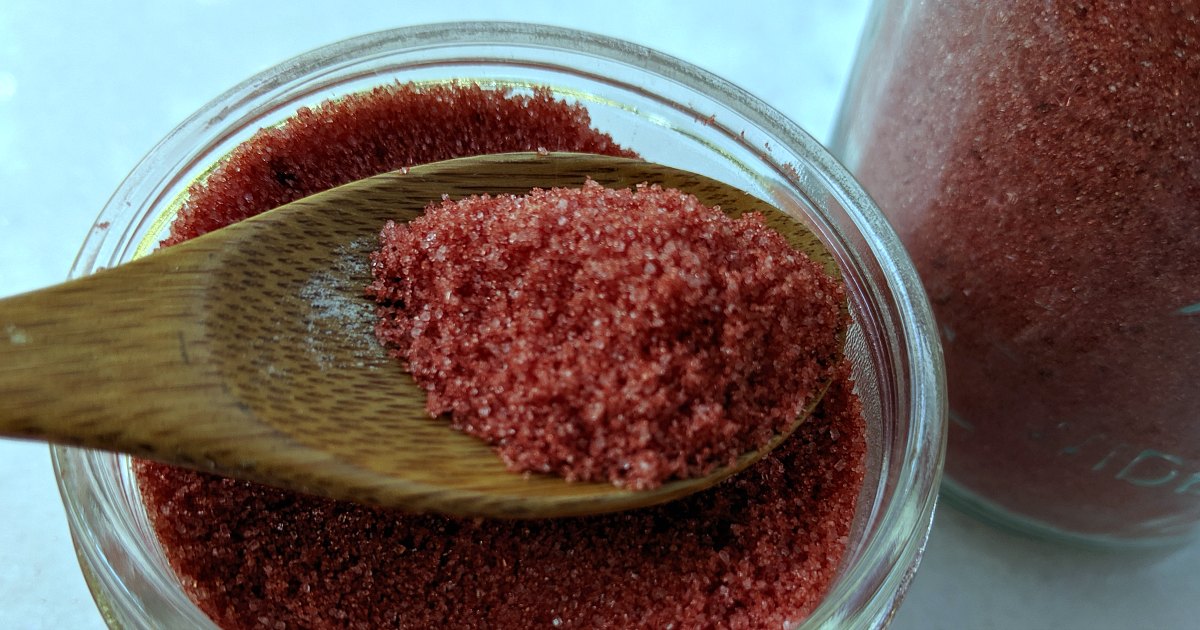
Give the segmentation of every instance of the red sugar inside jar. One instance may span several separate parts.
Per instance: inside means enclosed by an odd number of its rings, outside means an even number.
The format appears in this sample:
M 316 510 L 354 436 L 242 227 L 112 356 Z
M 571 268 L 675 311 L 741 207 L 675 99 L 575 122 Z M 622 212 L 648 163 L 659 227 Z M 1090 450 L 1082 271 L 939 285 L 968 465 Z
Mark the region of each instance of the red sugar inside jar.
M 307 496 L 145 461 L 134 461 L 134 470 L 150 522 L 165 555 L 190 599 L 221 628 L 478 628 L 516 630 L 531 628 L 777 628 L 805 618 L 820 604 L 844 556 L 864 475 L 867 430 L 846 364 L 842 364 L 814 414 L 786 441 L 752 468 L 704 492 L 655 508 L 587 518 L 534 521 L 473 520 L 411 515 Z M 553 99 L 547 90 L 521 95 L 469 86 L 416 87 L 392 85 L 307 108 L 281 125 L 263 130 L 237 148 L 191 191 L 168 242 L 179 242 L 325 188 L 401 167 L 466 155 L 540 149 L 631 156 L 605 134 L 593 129 L 585 109 Z
M 475 197 L 433 205 L 410 224 L 389 223 L 381 233 L 382 249 L 372 257 L 375 280 L 367 292 L 381 304 L 377 336 L 407 362 L 417 382 L 427 390 L 430 415 L 449 413 L 456 428 L 489 441 L 514 471 L 557 473 L 571 480 L 606 481 L 636 489 L 653 488 L 668 479 L 702 475 L 761 445 L 792 424 L 826 377 L 839 349 L 841 287 L 752 213 L 733 219 L 679 191 L 650 186 L 615 191 L 590 182 L 581 189 L 534 190 L 527 196 Z

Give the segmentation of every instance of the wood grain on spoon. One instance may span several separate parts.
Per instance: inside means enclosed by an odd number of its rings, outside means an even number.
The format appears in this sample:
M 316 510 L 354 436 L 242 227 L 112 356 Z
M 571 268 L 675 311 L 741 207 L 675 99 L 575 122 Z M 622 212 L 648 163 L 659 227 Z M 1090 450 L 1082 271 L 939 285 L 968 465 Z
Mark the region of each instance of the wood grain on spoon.
M 463 158 L 381 175 L 317 194 L 121 266 L 68 283 L 0 301 L 0 434 L 115 451 L 309 493 L 414 511 L 515 518 L 569 516 L 614 511 L 659 503 L 706 488 L 752 463 L 787 436 L 780 434 L 765 449 L 743 455 L 736 464 L 701 478 L 674 481 L 650 491 L 626 491 L 604 483 L 569 483 L 555 476 L 512 474 L 483 441 L 451 430 L 446 421 L 427 417 L 424 393 L 373 338 L 374 306 L 362 293 L 371 278 L 368 259 L 385 220 L 412 220 L 432 201 L 478 194 L 526 194 L 532 187 L 579 186 L 589 177 L 609 187 L 626 187 L 647 181 L 686 191 L 732 215 L 756 209 L 795 246 L 836 274 L 836 265 L 821 244 L 802 224 L 746 193 L 699 175 L 634 160 L 587 155 L 530 153 Z M 796 427 L 818 401 L 817 395 L 792 428 Z

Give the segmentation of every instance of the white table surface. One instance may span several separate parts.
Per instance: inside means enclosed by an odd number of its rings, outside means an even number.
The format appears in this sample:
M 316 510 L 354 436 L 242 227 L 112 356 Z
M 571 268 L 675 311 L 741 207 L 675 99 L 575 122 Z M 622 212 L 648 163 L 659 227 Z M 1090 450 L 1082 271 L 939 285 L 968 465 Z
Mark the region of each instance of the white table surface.
M 582 28 L 648 45 L 711 70 L 758 95 L 822 139 L 826 140 L 866 11 L 866 0 L 827 0 L 658 3 L 648 0 L 593 2 L 430 2 L 321 2 L 316 13 L 295 10 L 296 2 L 208 0 L 86 3 L 61 0 L 1 0 L 0 5 L 0 297 L 61 281 L 98 210 L 131 167 L 159 138 L 203 103 L 251 74 L 308 49 L 354 35 L 390 27 L 460 19 L 522 20 Z M 1085 629 L 1200 628 L 1200 543 L 1168 554 L 1108 554 L 1075 550 L 1000 533 L 949 509 L 940 510 L 923 564 L 893 629 L 1026 628 Z M 89 629 L 102 627 L 75 560 L 45 445 L 0 441 L 0 629 Z

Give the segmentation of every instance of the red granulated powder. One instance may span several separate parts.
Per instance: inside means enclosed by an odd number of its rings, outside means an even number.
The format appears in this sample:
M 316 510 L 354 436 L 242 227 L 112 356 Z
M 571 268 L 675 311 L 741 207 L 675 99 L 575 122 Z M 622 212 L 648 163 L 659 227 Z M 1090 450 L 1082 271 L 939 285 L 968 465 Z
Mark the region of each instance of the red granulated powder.
M 841 367 L 817 411 L 782 445 L 749 470 L 701 494 L 652 509 L 587 518 L 522 522 L 415 516 L 296 494 L 145 461 L 133 464 L 150 521 L 181 584 L 196 604 L 222 628 L 616 628 L 714 627 L 778 629 L 787 620 L 802 619 L 819 603 L 842 558 L 863 477 L 867 430 L 845 366 Z M 329 146 L 390 131 L 373 115 L 359 119 L 358 112 L 405 111 L 411 118 L 399 123 L 420 141 L 416 148 L 395 147 L 400 157 L 386 169 L 445 157 L 499 150 L 574 150 L 626 154 L 606 136 L 589 130 L 586 112 L 540 95 L 527 99 L 470 87 L 433 88 L 389 87 L 366 96 L 329 103 L 302 115 L 328 124 L 285 125 L 258 135 L 215 171 L 207 184 L 196 186 L 173 232 L 175 242 L 235 220 L 212 199 L 273 198 L 261 209 L 281 201 L 279 170 L 257 167 L 264 159 L 304 165 L 288 171 L 298 181 L 340 182 L 364 175 L 353 152 L 335 152 Z M 483 120 L 505 119 L 460 131 L 450 126 L 425 134 L 421 128 L 457 115 L 468 121 L 484 110 Z M 318 163 L 303 156 L 331 150 L 336 156 Z M 532 144 L 518 147 L 510 138 L 523 138 Z M 235 172 L 259 169 L 253 178 Z
M 1024 519 L 1066 531 L 1101 537 L 1169 537 L 1195 533 L 1200 520 L 1200 388 L 1195 377 L 1200 361 L 1200 1 L 1151 2 L 1011 0 L 1004 2 L 948 1 L 936 3 L 895 3 L 860 63 L 859 83 L 848 97 L 842 151 L 859 179 L 893 221 L 916 263 L 942 327 L 952 416 L 946 473 L 960 488 Z
M 651 186 L 612 191 L 590 181 L 583 189 L 536 190 L 526 196 L 475 197 L 433 205 L 409 224 L 388 223 L 381 234 L 382 249 L 371 258 L 375 280 L 368 291 L 381 305 L 377 336 L 407 362 L 416 381 L 427 390 L 430 415 L 451 414 L 455 427 L 490 442 L 514 471 L 553 472 L 572 480 L 608 481 L 638 489 L 656 487 L 666 479 L 699 476 L 761 446 L 792 423 L 817 390 L 839 352 L 841 286 L 753 213 L 734 219 L 682 192 Z
M 350 94 L 319 108 L 302 108 L 281 127 L 262 129 L 249 141 L 237 146 L 218 169 L 192 187 L 164 245 L 174 244 L 309 195 L 370 176 L 414 165 L 473 155 L 521 151 L 552 150 L 631 157 L 635 154 L 616 145 L 609 136 L 590 129 L 590 118 L 583 107 L 556 102 L 547 90 L 539 89 L 524 97 L 470 85 L 422 87 L 419 95 L 411 86 L 380 86 L 368 92 Z
M 145 462 L 138 464 L 142 490 L 161 542 L 190 595 L 223 628 L 297 627 L 526 629 L 531 628 L 782 628 L 785 621 L 803 619 L 818 603 L 841 558 L 863 473 L 865 427 L 844 368 L 813 415 L 790 439 L 750 469 L 708 491 L 655 508 L 594 517 L 537 521 L 458 520 L 435 516 L 404 516 L 376 509 L 310 497 Z

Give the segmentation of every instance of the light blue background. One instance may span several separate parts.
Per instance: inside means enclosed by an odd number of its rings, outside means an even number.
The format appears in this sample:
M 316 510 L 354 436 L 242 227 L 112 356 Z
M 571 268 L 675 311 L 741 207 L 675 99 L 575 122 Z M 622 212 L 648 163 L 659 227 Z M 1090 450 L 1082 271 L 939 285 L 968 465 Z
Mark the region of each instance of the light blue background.
M 631 40 L 677 56 L 742 85 L 823 139 L 827 138 L 866 12 L 866 0 L 714 1 L 500 2 L 314 2 L 310 10 L 297 10 L 298 2 L 200 0 L 145 2 L 74 2 L 63 0 L 0 0 L 0 297 L 61 281 L 100 207 L 128 171 L 157 140 L 200 105 L 251 74 L 308 49 L 365 32 L 418 23 L 466 19 L 520 20 L 574 27 Z M 1070 550 L 997 532 L 945 508 L 939 514 L 925 562 L 893 626 L 898 629 L 1021 628 L 1196 628 L 1200 617 L 1200 543 L 1172 555 L 1100 554 Z M 0 441 L 0 628 L 94 629 L 103 627 L 76 564 L 44 445 Z

